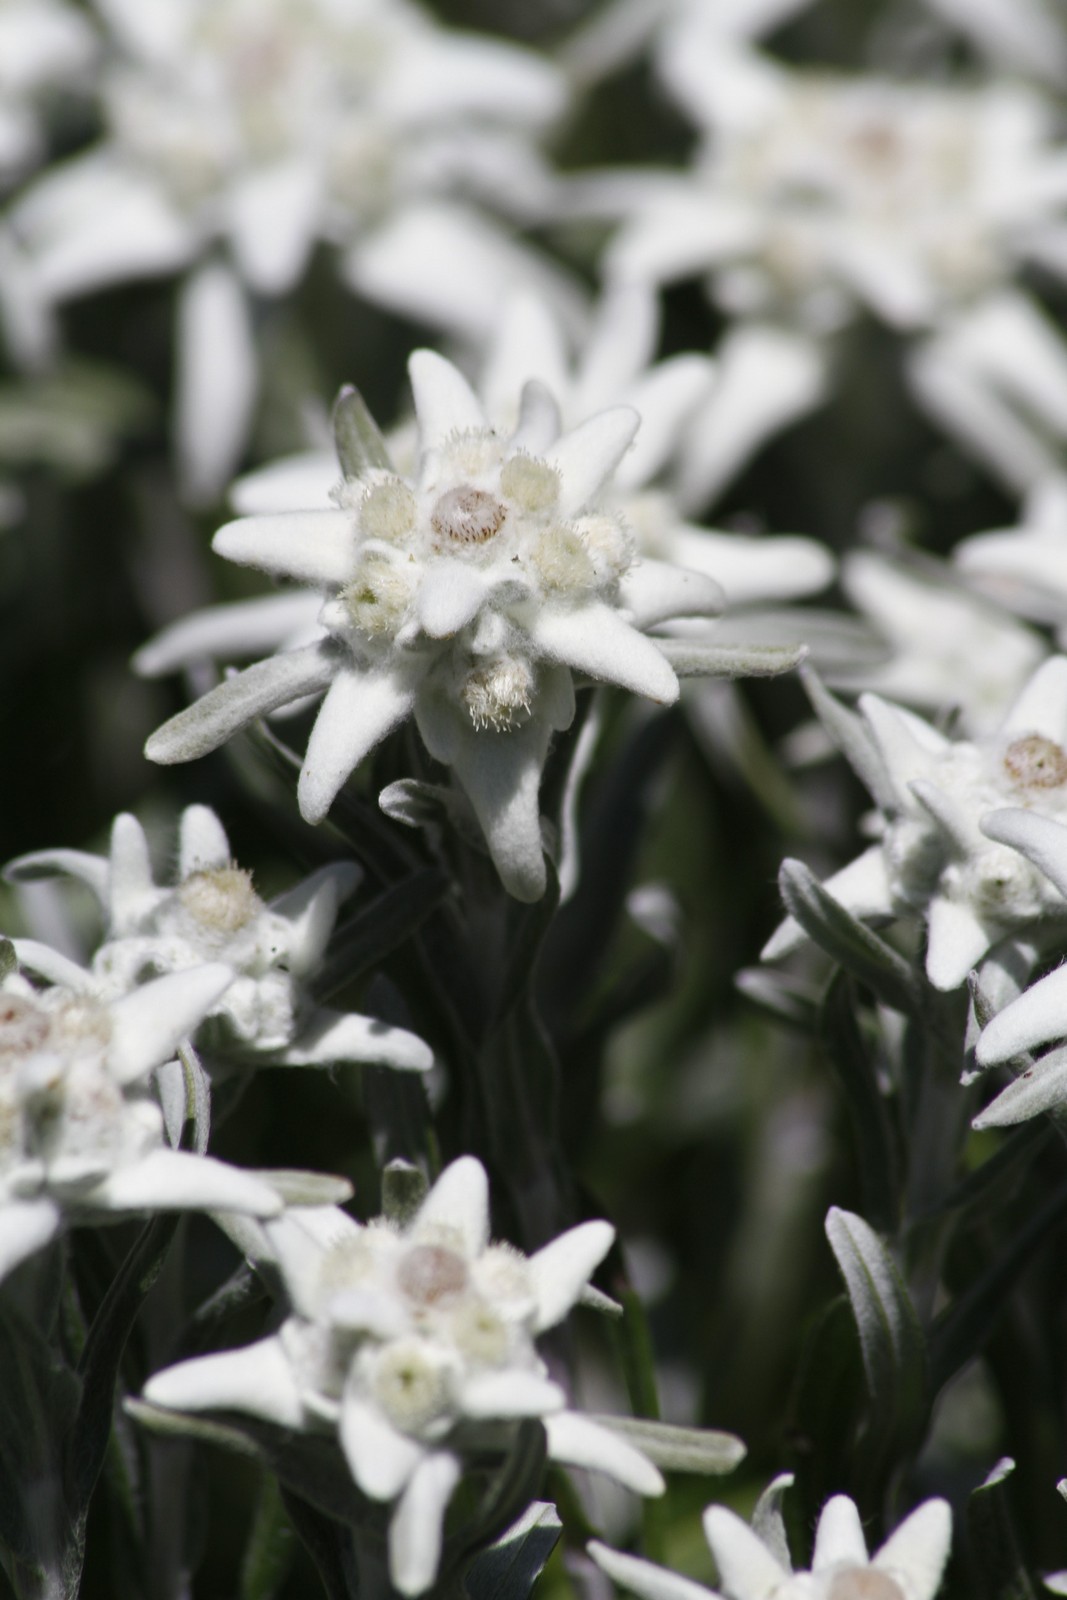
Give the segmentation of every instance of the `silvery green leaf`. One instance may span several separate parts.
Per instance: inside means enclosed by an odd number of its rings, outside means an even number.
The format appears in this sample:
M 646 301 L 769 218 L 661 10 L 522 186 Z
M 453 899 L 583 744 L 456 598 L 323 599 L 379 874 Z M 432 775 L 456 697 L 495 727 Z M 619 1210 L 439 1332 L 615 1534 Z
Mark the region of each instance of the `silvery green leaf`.
M 820 721 L 881 809 L 892 815 L 898 807 L 898 798 L 885 767 L 885 763 L 863 719 L 827 691 L 816 672 L 802 664 L 799 674 L 805 690 Z
M 535 1500 L 510 1528 L 494 1543 L 476 1557 L 465 1575 L 464 1586 L 470 1600 L 527 1600 L 563 1532 L 562 1525 L 554 1504 Z
M 353 1185 L 348 1179 L 333 1175 L 297 1169 L 251 1169 L 254 1175 L 273 1188 L 287 1207 L 316 1207 L 342 1205 L 353 1197 Z
M 1038 1600 L 1022 1557 L 1007 1483 L 1016 1463 L 1006 1456 L 1000 1460 L 982 1483 L 971 1494 L 967 1509 L 967 1522 L 972 1552 L 972 1568 L 977 1584 L 976 1600 Z
M 744 1443 L 734 1435 L 719 1430 L 678 1426 L 658 1421 L 613 1415 L 589 1413 L 589 1419 L 632 1443 L 664 1471 L 717 1475 L 732 1472 L 748 1452 Z
M 414 1217 L 426 1196 L 428 1189 L 427 1177 L 416 1165 L 399 1158 L 386 1163 L 381 1176 L 381 1199 L 383 1215 L 398 1226 L 404 1226 Z
M 333 423 L 336 446 L 342 473 L 345 478 L 360 479 L 373 469 L 392 470 L 392 464 L 384 438 L 358 390 L 354 386 L 346 385 L 340 390 L 334 406 Z
M 0 1546 L 6 1558 L 25 1565 L 59 1564 L 64 1540 L 73 1530 L 63 1489 L 60 1450 L 66 1424 L 78 1402 L 79 1387 L 75 1376 L 10 1300 L 0 1308 Z
M 239 1600 L 273 1600 L 283 1586 L 290 1572 L 295 1549 L 293 1529 L 285 1513 L 279 1487 L 272 1477 L 265 1474 L 262 1479 L 257 1506 L 241 1566 Z
M 777 676 L 793 669 L 805 658 L 807 651 L 804 645 L 714 644 L 692 639 L 660 637 L 656 636 L 654 642 L 679 677 L 721 676 L 730 678 L 756 676 L 761 677 Z
M 972 1216 L 976 1219 L 998 1215 L 1023 1183 L 1040 1146 L 1048 1139 L 1050 1131 L 1048 1122 L 1030 1121 L 1007 1136 L 991 1156 L 957 1183 L 934 1209 L 915 1220 L 955 1213 L 960 1221 Z
M 858 920 L 829 893 L 802 862 L 786 858 L 779 871 L 779 887 L 787 910 L 813 940 L 892 1009 L 912 1014 L 920 1008 L 921 993 L 916 977 L 908 963 L 879 936 Z
M 902 1444 L 916 1442 L 927 1417 L 929 1385 L 925 1339 L 903 1279 L 883 1240 L 861 1217 L 840 1208 L 830 1207 L 824 1228 L 845 1283 L 858 1333 L 867 1383 L 880 1439 L 890 1437 Z
M 795 1478 L 793 1473 L 784 1473 L 775 1477 L 760 1496 L 754 1509 L 751 1521 L 753 1530 L 787 1572 L 791 1569 L 791 1559 L 782 1508 L 785 1493 L 793 1485 Z
M 591 1284 L 586 1284 L 582 1289 L 579 1294 L 577 1303 L 614 1319 L 623 1317 L 624 1312 L 623 1307 L 615 1300 Z
M 178 1055 L 184 1082 L 186 1120 L 191 1121 L 193 1131 L 192 1148 L 196 1154 L 203 1155 L 207 1153 L 211 1122 L 211 1090 L 210 1081 L 191 1043 L 186 1040 L 179 1048 Z
M 156 1406 L 134 1397 L 127 1397 L 123 1403 L 123 1409 L 133 1420 L 154 1434 L 165 1438 L 192 1439 L 219 1446 L 252 1459 L 259 1459 L 259 1453 L 255 1443 L 237 1428 L 197 1415 L 182 1413 Z

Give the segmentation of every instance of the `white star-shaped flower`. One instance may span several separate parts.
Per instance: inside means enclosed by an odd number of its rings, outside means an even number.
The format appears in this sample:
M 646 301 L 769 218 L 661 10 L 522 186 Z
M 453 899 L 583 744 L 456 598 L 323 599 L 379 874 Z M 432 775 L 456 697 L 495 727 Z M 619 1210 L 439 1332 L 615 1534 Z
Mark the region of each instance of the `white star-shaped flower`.
M 919 402 L 1013 487 L 1026 487 L 1050 462 L 1047 438 L 1067 435 L 1067 346 L 1032 298 L 1013 286 L 1021 265 L 1035 262 L 1057 277 L 1067 274 L 1062 242 L 1067 178 L 1051 105 L 1037 90 L 1002 82 L 954 85 L 797 69 L 727 48 L 712 32 L 701 42 L 698 30 L 662 64 L 671 91 L 704 135 L 689 173 L 604 175 L 600 208 L 630 215 L 605 257 L 608 277 L 660 284 L 706 272 L 711 298 L 743 327 L 769 325 L 804 345 L 826 378 L 834 333 L 863 308 L 908 340 L 906 368 Z M 816 404 L 822 386 L 798 382 L 797 408 Z M 591 205 L 596 203 L 596 179 L 584 180 Z M 773 393 L 764 402 L 777 417 L 780 402 Z
M 983 826 L 988 813 L 1010 806 L 1022 807 L 1036 818 L 1067 820 L 1067 658 L 1056 655 L 1040 665 L 995 733 L 977 741 L 950 741 L 925 720 L 872 694 L 861 695 L 857 719 L 810 679 L 816 709 L 879 806 L 879 842 L 825 883 L 832 896 L 861 920 L 922 916 L 926 925 L 926 972 L 932 984 L 943 991 L 956 988 L 995 942 L 1043 916 L 1067 914 L 1067 903 L 1055 885 L 1018 850 L 1002 843 Z M 798 923 L 788 918 L 767 943 L 762 956 L 771 960 L 796 947 L 804 937 Z
M 401 1593 L 416 1596 L 430 1587 L 438 1570 L 444 1513 L 470 1454 L 482 1448 L 506 1449 L 506 1424 L 525 1417 L 544 1419 L 550 1459 L 604 1470 L 640 1494 L 662 1493 L 660 1473 L 640 1451 L 599 1425 L 565 1409 L 565 1397 L 536 1352 L 534 1337 L 565 1317 L 614 1240 L 606 1222 L 579 1224 L 527 1259 L 511 1246 L 490 1243 L 487 1177 L 479 1162 L 464 1156 L 446 1168 L 406 1227 L 381 1219 L 362 1227 L 338 1209 L 302 1213 L 264 1226 L 293 1309 L 277 1333 L 249 1347 L 184 1362 L 151 1378 L 144 1397 L 153 1404 L 181 1411 L 225 1410 L 246 1412 L 291 1429 L 335 1432 L 357 1487 L 372 1500 L 395 1503 L 389 1534 L 390 1579 Z
M 643 630 L 669 619 L 715 611 L 722 593 L 709 578 L 653 560 L 634 564 L 630 531 L 600 496 L 635 436 L 639 418 L 626 406 L 602 412 L 563 433 L 554 397 L 537 381 L 525 385 L 515 430 L 503 437 L 491 427 L 476 396 L 456 368 L 430 351 L 419 351 L 409 361 L 418 423 L 418 471 L 409 478 L 394 471 L 382 440 L 354 394 L 342 400 L 338 419 L 347 476 L 335 491 L 335 509 L 244 518 L 219 530 L 213 547 L 229 559 L 319 587 L 326 597 L 319 619 L 328 639 L 258 663 L 221 684 L 154 734 L 145 749 L 151 760 L 175 763 L 206 754 L 251 720 L 306 695 L 328 691 L 312 731 L 297 790 L 304 819 L 320 822 L 348 776 L 373 747 L 412 713 L 431 756 L 452 767 L 478 819 L 504 885 L 520 899 L 537 899 L 545 887 L 538 799 L 541 770 L 553 731 L 568 727 L 574 715 L 574 672 L 622 686 L 666 705 L 678 698 L 678 680 L 663 647 Z
M 951 1541 L 951 1511 L 945 1500 L 929 1499 L 912 1512 L 873 1556 L 869 1555 L 858 1511 L 852 1499 L 840 1494 L 827 1501 L 818 1520 L 811 1570 L 793 1571 L 781 1552 L 773 1550 L 739 1516 L 724 1507 L 712 1506 L 704 1513 L 704 1530 L 719 1570 L 721 1590 L 712 1590 L 639 1558 L 621 1554 L 595 1541 L 587 1547 L 595 1562 L 623 1588 L 647 1600 L 932 1600 L 939 1588 Z
M 341 902 L 354 890 L 362 874 L 354 863 L 339 862 L 324 867 L 267 905 L 255 891 L 250 874 L 234 864 L 224 828 L 212 809 L 194 804 L 182 813 L 177 879 L 173 887 L 156 885 L 144 830 L 134 816 L 122 813 L 113 824 L 109 857 L 62 849 L 36 852 L 13 861 L 4 872 L 10 881 L 27 881 L 59 872 L 84 881 L 98 898 L 105 923 L 105 938 L 93 957 L 90 971 L 76 978 L 68 960 L 37 941 L 14 940 L 20 961 L 57 982 L 76 982 L 103 999 L 133 992 L 148 977 L 191 969 L 208 962 L 225 964 L 232 980 L 208 1010 L 197 1034 L 197 1045 L 211 1055 L 248 1064 L 327 1065 L 345 1061 L 364 1061 L 423 1071 L 432 1064 L 432 1051 L 414 1034 L 356 1013 L 338 1012 L 314 1003 L 306 990 L 326 952 Z
M 179 308 L 178 444 L 191 489 L 204 496 L 219 491 L 244 441 L 257 384 L 248 295 L 279 296 L 296 287 L 319 240 L 338 248 L 344 272 L 360 292 L 447 326 L 483 326 L 510 273 L 555 285 L 562 277 L 529 254 L 481 210 L 528 217 L 543 208 L 547 178 L 533 143 L 564 105 L 563 79 L 552 63 L 517 44 L 445 29 L 411 0 L 202 0 L 97 0 L 111 39 L 99 90 L 106 130 L 99 144 L 48 174 L 20 198 L 12 221 L 31 261 L 37 290 L 54 303 L 145 275 L 188 273 Z M 404 272 L 396 270 L 398 240 L 414 231 L 423 241 Z
M 192 1208 L 277 1216 L 282 1204 L 269 1183 L 206 1156 L 171 1148 L 166 1144 L 163 1113 L 151 1079 L 234 981 L 230 967 L 215 962 L 154 979 L 128 995 L 110 1002 L 60 985 L 40 992 L 15 973 L 0 984 L 0 1278 L 47 1243 L 66 1221 L 98 1222 L 109 1215 Z

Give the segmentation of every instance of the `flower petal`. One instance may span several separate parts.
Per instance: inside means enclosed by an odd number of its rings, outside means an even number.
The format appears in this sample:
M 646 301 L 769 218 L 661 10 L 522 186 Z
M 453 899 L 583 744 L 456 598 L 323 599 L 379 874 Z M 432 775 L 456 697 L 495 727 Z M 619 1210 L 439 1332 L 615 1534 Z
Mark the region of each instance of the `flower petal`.
M 590 1541 L 586 1547 L 588 1554 L 599 1568 L 617 1585 L 646 1600 L 724 1600 L 717 1592 L 644 1559 L 616 1552 L 598 1541 Z
M 146 758 L 165 765 L 196 759 L 213 751 L 250 722 L 297 699 L 327 688 L 337 671 L 337 655 L 328 645 L 316 644 L 262 661 L 231 677 L 159 728 L 145 743 Z
M 558 1323 L 574 1305 L 593 1272 L 607 1254 L 614 1240 L 615 1230 L 605 1221 L 591 1221 L 569 1229 L 534 1254 L 528 1264 L 534 1287 L 537 1309 L 534 1331 L 538 1333 Z
M 868 1553 L 857 1506 L 847 1495 L 839 1494 L 827 1501 L 819 1515 L 812 1562 L 812 1571 L 819 1572 L 838 1563 L 859 1566 L 867 1565 Z
M 287 1065 L 302 1066 L 330 1065 L 353 1061 L 372 1063 L 403 1070 L 426 1071 L 433 1065 L 433 1052 L 421 1038 L 407 1030 L 361 1014 L 336 1012 L 327 1008 L 318 1008 L 309 1026 L 301 1030 L 294 1042 L 277 1054 L 277 1059 Z
M 346 780 L 364 757 L 409 714 L 414 702 L 414 690 L 396 672 L 362 672 L 346 665 L 337 671 L 312 728 L 298 784 L 298 804 L 303 820 L 316 824 L 323 819 Z
M 130 662 L 137 675 L 154 678 L 203 660 L 233 660 L 274 651 L 296 641 L 296 636 L 313 631 L 323 601 L 319 591 L 301 590 L 223 605 L 211 606 L 190 614 L 165 627 L 136 652 Z
M 40 941 L 16 937 L 12 942 L 18 962 L 46 979 L 51 983 L 69 988 L 77 992 L 92 993 L 96 987 L 93 974 L 80 966 L 68 956 Z
M 489 586 L 485 574 L 467 563 L 456 559 L 442 558 L 428 564 L 418 590 L 416 601 L 416 612 L 422 628 L 432 639 L 443 639 L 454 636 L 475 617 L 487 597 Z
M 991 839 L 1010 846 L 1031 861 L 1067 899 L 1067 826 L 1053 819 L 1022 808 L 1006 808 L 985 815 L 981 820 L 981 832 Z
M 928 927 L 926 965 L 927 976 L 936 989 L 946 992 L 960 986 L 997 938 L 968 904 L 937 895 L 930 902 L 927 912 Z
M 206 504 L 216 499 L 233 474 L 247 443 L 258 386 L 258 361 L 245 291 L 233 271 L 214 261 L 195 272 L 180 289 L 177 314 L 176 448 L 182 482 L 193 503 Z
M 423 1201 L 409 1231 L 414 1236 L 443 1230 L 458 1235 L 464 1251 L 471 1258 L 477 1257 L 487 1246 L 489 1239 L 489 1196 L 487 1175 L 480 1161 L 471 1156 L 462 1156 L 449 1164 L 441 1173 Z
M 538 379 L 530 379 L 524 382 L 521 392 L 518 420 L 507 445 L 508 456 L 522 450 L 535 455 L 543 455 L 559 436 L 561 425 L 560 410 L 553 393 Z
M 565 1404 L 565 1395 L 559 1385 L 536 1373 L 505 1369 L 501 1371 L 476 1373 L 461 1384 L 458 1404 L 465 1416 L 474 1419 L 544 1417 L 561 1409 Z
M 316 968 L 322 959 L 337 919 L 339 905 L 355 891 L 365 874 L 356 862 L 338 861 L 319 868 L 300 883 L 272 900 L 268 908 L 275 915 L 285 918 L 291 925 L 288 943 L 288 968 L 299 976 L 306 976 Z
M 1067 965 L 1057 968 L 1034 983 L 995 1015 L 982 1031 L 976 1049 L 977 1060 L 982 1067 L 1004 1062 L 1050 1040 L 1067 1037 Z
M 784 1586 L 790 1575 L 753 1530 L 733 1512 L 721 1506 L 711 1506 L 705 1512 L 703 1518 L 704 1531 L 716 1562 L 724 1589 L 737 1600 L 768 1600 L 780 1586 Z
M 396 1430 L 376 1407 L 347 1389 L 342 1402 L 339 1432 L 341 1445 L 353 1477 L 359 1489 L 373 1500 L 392 1501 L 404 1489 L 426 1454 L 424 1446 Z
M 228 223 L 235 256 L 244 277 L 257 292 L 271 297 L 287 293 L 302 275 L 314 236 L 321 199 L 319 172 L 314 162 L 301 158 L 281 162 L 271 167 L 252 170 L 243 176 L 230 194 Z
M 296 1430 L 304 1425 L 304 1413 L 292 1368 L 276 1335 L 251 1345 L 182 1362 L 151 1377 L 144 1388 L 144 1398 L 152 1404 L 176 1411 L 235 1410 Z
M 406 1596 L 417 1596 L 431 1587 L 436 1576 L 442 1545 L 444 1515 L 462 1472 L 460 1460 L 448 1452 L 439 1451 L 426 1457 L 413 1474 L 394 1513 L 389 1530 L 389 1563 L 392 1582 L 399 1592 Z
M 703 573 L 643 556 L 625 575 L 620 585 L 622 605 L 631 613 L 633 626 L 641 630 L 674 617 L 715 616 L 725 607 L 725 596 L 719 582 Z
M 91 853 L 77 850 L 59 848 L 28 853 L 9 862 L 3 869 L 3 880 L 12 883 L 27 883 L 61 874 L 76 878 L 88 886 L 102 906 L 106 906 L 107 889 L 110 871 L 107 859 Z
M 436 449 L 457 431 L 484 430 L 488 425 L 482 406 L 467 381 L 454 365 L 432 350 L 418 349 L 408 359 L 408 369 L 418 421 L 420 449 L 424 452 Z
M 44 1197 L 26 1200 L 7 1200 L 0 1202 L 0 1282 L 25 1260 L 48 1244 L 58 1231 L 61 1223 L 62 1211 L 54 1199 Z
M 234 969 L 221 963 L 209 963 L 170 974 L 151 980 L 113 1003 L 110 1009 L 112 1030 L 107 1062 L 112 1075 L 122 1084 L 130 1084 L 174 1054 L 180 1041 L 192 1032 L 234 981 Z
M 678 699 L 679 689 L 676 674 L 654 642 L 625 620 L 619 612 L 602 602 L 593 601 L 569 610 L 544 610 L 530 630 L 538 648 L 552 660 L 647 697 L 660 704 L 671 705 Z
M 878 1570 L 904 1577 L 908 1592 L 917 1600 L 932 1600 L 939 1586 L 951 1543 L 952 1520 L 950 1505 L 944 1499 L 931 1499 L 914 1510 L 879 1549 L 870 1564 Z
M 605 1473 L 623 1486 L 642 1496 L 658 1496 L 664 1492 L 665 1484 L 661 1474 L 648 1457 L 618 1434 L 574 1411 L 561 1411 L 544 1418 L 549 1458 L 562 1464 Z
M 197 871 L 215 870 L 229 866 L 232 859 L 229 841 L 221 821 L 215 812 L 207 806 L 195 804 L 187 807 L 181 814 L 179 836 L 179 874 L 182 879 Z
M 78 1195 L 79 1203 L 111 1211 L 164 1211 L 188 1209 L 230 1211 L 261 1217 L 278 1216 L 284 1207 L 276 1192 L 259 1177 L 216 1159 L 186 1151 L 160 1149 L 127 1166 L 119 1167 L 94 1188 Z
M 621 406 L 599 412 L 557 439 L 544 454 L 544 458 L 560 472 L 561 486 L 559 509 L 561 517 L 577 515 L 590 503 L 620 462 L 633 441 L 642 420 L 632 407 Z
M 244 517 L 224 525 L 214 536 L 211 546 L 216 553 L 238 564 L 257 568 L 271 574 L 325 586 L 345 584 L 352 575 L 356 544 L 355 521 L 349 512 L 337 510 L 282 511 L 260 516 Z
M 1059 745 L 1067 741 L 1067 657 L 1056 655 L 1043 662 L 1027 683 L 1009 711 L 1001 730 L 1006 741 L 1032 733 L 1041 734 Z

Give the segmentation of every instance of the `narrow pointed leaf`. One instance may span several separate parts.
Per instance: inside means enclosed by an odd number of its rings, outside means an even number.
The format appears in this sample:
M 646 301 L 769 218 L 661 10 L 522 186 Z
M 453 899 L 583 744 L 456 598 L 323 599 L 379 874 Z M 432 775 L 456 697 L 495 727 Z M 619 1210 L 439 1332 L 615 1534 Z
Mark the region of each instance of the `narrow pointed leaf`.
M 886 1004 L 898 1011 L 913 1015 L 919 1008 L 922 998 L 910 965 L 876 934 L 856 919 L 830 895 L 803 863 L 787 859 L 781 866 L 779 881 L 782 897 L 789 912 L 813 940 Z
M 342 473 L 345 478 L 361 479 L 372 469 L 392 470 L 392 464 L 385 441 L 359 390 L 352 385 L 344 385 L 338 395 L 333 410 L 333 425 L 336 447 Z

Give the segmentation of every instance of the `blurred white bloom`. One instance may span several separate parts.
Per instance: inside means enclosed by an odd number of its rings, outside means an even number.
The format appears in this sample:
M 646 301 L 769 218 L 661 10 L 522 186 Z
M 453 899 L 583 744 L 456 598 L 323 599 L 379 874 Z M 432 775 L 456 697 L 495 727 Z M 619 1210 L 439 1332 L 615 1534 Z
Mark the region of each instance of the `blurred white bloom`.
M 1026 685 L 995 734 L 978 741 L 950 742 L 928 722 L 869 693 L 859 698 L 861 717 L 855 717 L 812 682 L 816 710 L 873 796 L 879 809 L 880 841 L 826 882 L 829 893 L 860 919 L 922 914 L 927 928 L 926 971 L 932 985 L 945 991 L 956 987 L 994 943 L 1044 914 L 1067 912 L 1062 894 L 1017 850 L 993 840 L 981 826 L 988 813 L 1012 804 L 1041 817 L 1067 821 L 1067 658 L 1058 655 L 1044 662 Z M 763 957 L 773 959 L 796 947 L 804 937 L 796 921 L 787 918 L 765 947 Z
M 65 0 L 0 0 L 0 189 L 22 175 L 44 154 L 40 113 L 42 100 L 50 93 L 86 86 L 96 50 L 95 36 L 87 18 Z
M 167 1147 L 163 1114 L 150 1078 L 223 995 L 234 977 L 229 966 L 213 963 L 155 979 L 128 996 L 108 1002 L 87 993 L 59 986 L 38 993 L 21 976 L 10 974 L 0 986 L 0 1279 L 54 1237 L 64 1221 L 100 1221 L 102 1214 L 182 1209 L 220 1209 L 262 1216 L 278 1215 L 282 1205 L 273 1188 L 259 1178 L 202 1155 Z
M 212 809 L 194 804 L 182 813 L 177 880 L 173 887 L 155 884 L 145 833 L 135 816 L 123 813 L 114 820 L 109 857 L 63 849 L 41 851 L 16 859 L 4 871 L 9 881 L 29 881 L 60 872 L 85 882 L 97 897 L 105 920 L 105 940 L 95 952 L 87 981 L 99 998 L 120 997 L 159 974 L 184 971 L 208 962 L 225 964 L 232 980 L 211 1006 L 197 1032 L 198 1047 L 227 1059 L 259 1064 L 326 1065 L 347 1061 L 367 1061 L 399 1068 L 425 1070 L 432 1064 L 432 1052 L 416 1035 L 356 1013 L 338 1012 L 313 1002 L 306 987 L 323 961 L 340 905 L 354 890 L 362 874 L 354 863 L 340 862 L 325 866 L 266 905 L 254 890 L 251 875 L 234 864 L 223 826 Z M 14 940 L 20 961 L 57 982 L 71 981 L 68 960 L 33 940 Z
M 113 46 L 100 86 L 107 130 L 100 144 L 49 174 L 21 198 L 13 216 L 42 293 L 56 302 L 131 278 L 192 269 L 179 310 L 179 445 L 193 491 L 208 495 L 222 486 L 243 441 L 256 387 L 246 294 L 285 295 L 299 282 L 317 240 L 346 251 L 345 272 L 362 291 L 404 308 L 403 288 L 368 251 L 393 253 L 385 233 L 409 225 L 424 230 L 424 246 L 403 277 L 415 296 L 407 308 L 425 314 L 417 289 L 433 294 L 447 322 L 452 291 L 464 327 L 481 270 L 495 280 L 524 261 L 521 249 L 474 210 L 480 202 L 528 216 L 542 205 L 546 179 L 531 141 L 563 108 L 562 78 L 550 63 L 517 45 L 445 29 L 407 0 L 139 0 L 98 0 Z M 453 272 L 448 243 L 469 223 L 473 239 Z M 213 258 L 218 243 L 226 247 L 229 265 Z
M 1054 275 L 1066 276 L 1067 151 L 1055 143 L 1054 109 L 1037 91 L 1003 83 L 952 86 L 794 69 L 723 47 L 712 31 L 702 40 L 693 31 L 662 65 L 672 92 L 704 134 L 690 173 L 604 174 L 600 208 L 630 215 L 605 258 L 609 278 L 658 284 L 707 272 L 709 293 L 726 314 L 799 340 L 821 370 L 829 359 L 829 338 L 862 307 L 915 344 L 908 356 L 908 373 L 921 403 L 1012 486 L 1025 486 L 1049 461 L 1044 435 L 1067 436 L 1067 346 L 1033 301 L 1011 286 L 1020 266 L 1035 262 Z M 804 406 L 815 404 L 821 389 L 812 381 Z M 596 178 L 585 180 L 591 203 L 596 203 Z
M 646 1561 L 616 1552 L 596 1541 L 587 1547 L 596 1564 L 623 1588 L 647 1600 L 932 1600 L 938 1591 L 951 1543 L 951 1510 L 946 1500 L 930 1499 L 911 1512 L 873 1556 L 869 1555 L 857 1507 L 849 1497 L 839 1494 L 828 1501 L 819 1515 L 811 1571 L 792 1571 L 783 1551 L 771 1548 L 734 1512 L 716 1505 L 704 1512 L 705 1533 L 720 1574 L 721 1594 Z
M 1048 652 L 1044 639 L 993 605 L 954 584 L 950 570 L 915 570 L 872 551 L 856 550 L 846 555 L 842 563 L 841 583 L 852 604 L 871 621 L 890 646 L 889 660 L 877 667 L 824 673 L 828 683 L 853 692 L 866 688 L 934 715 L 955 714 L 960 733 L 974 737 L 994 732 L 1027 679 Z
M 1067 642 L 1067 478 L 1053 477 L 1039 482 L 1028 496 L 1020 522 L 1013 527 L 975 535 L 958 543 L 952 558 L 968 582 L 1014 613 L 1055 628 L 1061 645 Z
M 587 1222 L 563 1234 L 528 1259 L 510 1245 L 490 1243 L 487 1180 L 480 1162 L 464 1156 L 446 1168 L 406 1227 L 381 1219 L 362 1227 L 340 1210 L 309 1211 L 265 1226 L 293 1311 L 276 1334 L 249 1347 L 184 1362 L 151 1378 L 144 1395 L 153 1404 L 182 1411 L 239 1410 L 291 1429 L 336 1431 L 355 1484 L 371 1499 L 395 1503 L 389 1538 L 390 1578 L 401 1594 L 418 1595 L 432 1585 L 439 1561 L 445 1511 L 471 1453 L 507 1450 L 511 1421 L 544 1418 L 550 1459 L 599 1468 L 642 1495 L 663 1492 L 660 1473 L 638 1450 L 594 1422 L 564 1409 L 565 1397 L 536 1352 L 534 1337 L 566 1316 L 614 1240 L 607 1222 Z
M 329 639 L 264 661 L 227 680 L 151 736 L 146 749 L 151 760 L 191 760 L 215 748 L 248 722 L 300 697 L 328 690 L 312 732 L 297 789 L 302 815 L 320 822 L 350 773 L 377 743 L 412 713 L 431 756 L 452 767 L 471 804 L 506 888 L 521 899 L 537 899 L 545 887 L 538 798 L 541 770 L 553 731 L 568 727 L 574 715 L 573 671 L 614 683 L 665 704 L 678 698 L 678 680 L 663 648 L 642 630 L 671 618 L 717 610 L 722 592 L 706 577 L 651 560 L 633 564 L 632 537 L 622 518 L 601 500 L 601 492 L 633 440 L 640 419 L 627 406 L 605 411 L 562 433 L 557 403 L 540 382 L 525 384 L 515 430 L 505 438 L 490 427 L 481 404 L 455 367 L 430 351 L 419 351 L 409 361 L 418 423 L 418 472 L 411 478 L 394 472 L 383 441 L 353 392 L 339 403 L 339 446 L 346 476 L 334 491 L 335 509 L 243 518 L 219 530 L 214 548 L 229 559 L 319 587 L 327 594 L 319 619 Z

